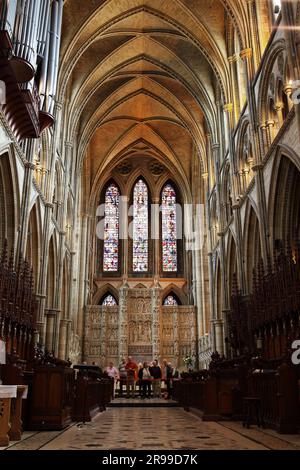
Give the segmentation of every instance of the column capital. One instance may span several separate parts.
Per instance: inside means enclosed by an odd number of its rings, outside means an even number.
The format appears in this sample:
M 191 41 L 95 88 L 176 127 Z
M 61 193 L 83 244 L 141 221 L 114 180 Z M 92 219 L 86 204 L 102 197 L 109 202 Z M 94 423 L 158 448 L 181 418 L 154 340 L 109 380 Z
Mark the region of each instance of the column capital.
M 240 52 L 240 56 L 242 60 L 249 58 L 253 57 L 252 56 L 252 49 L 250 48 L 246 48 L 244 49 Z
M 230 64 L 231 64 L 238 61 L 239 57 L 238 54 L 234 54 L 234 55 L 228 57 L 227 59 Z
M 26 168 L 31 170 L 35 170 L 36 169 L 36 165 L 32 163 L 27 161 L 27 163 L 26 161 L 24 165 L 25 167 Z
M 57 110 L 61 110 L 63 106 L 63 102 L 59 100 L 56 100 L 55 103 L 55 107 Z
M 212 149 L 215 150 L 219 150 L 220 148 L 220 144 L 218 142 L 214 142 L 213 144 L 212 142 Z
M 293 86 L 292 81 L 287 82 L 289 83 L 284 84 L 283 90 L 286 95 L 289 96 L 290 96 L 293 90 Z

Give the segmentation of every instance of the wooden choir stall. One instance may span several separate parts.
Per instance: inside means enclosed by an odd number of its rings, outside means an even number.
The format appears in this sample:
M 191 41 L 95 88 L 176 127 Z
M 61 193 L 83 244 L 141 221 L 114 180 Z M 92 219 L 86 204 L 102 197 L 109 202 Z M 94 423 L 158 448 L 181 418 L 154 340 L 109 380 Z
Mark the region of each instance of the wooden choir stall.
M 234 276 L 230 310 L 227 320 L 227 358 L 221 357 L 217 352 L 213 354 L 209 370 L 195 372 L 184 376 L 181 381 L 174 383 L 174 398 L 186 409 L 193 407 L 203 410 L 203 420 L 216 420 L 229 419 L 242 420 L 244 426 L 257 425 L 274 429 L 281 433 L 298 433 L 300 429 L 300 366 L 292 362 L 292 341 L 300 339 L 300 245 L 298 241 L 284 249 L 281 245 L 274 253 L 273 262 L 269 260 L 266 267 L 261 260 L 253 273 L 253 290 L 248 296 L 239 289 L 236 276 Z
M 54 357 L 52 353 L 46 352 L 37 348 L 36 341 L 37 336 L 36 328 L 37 299 L 35 295 L 32 270 L 25 260 L 21 259 L 14 263 L 14 253 L 8 253 L 6 242 L 0 259 L 0 378 L 2 383 L 0 387 L 0 446 L 7 446 L 10 440 L 20 440 L 23 429 L 34 430 L 57 430 L 62 429 L 69 425 L 72 420 L 89 420 L 97 411 L 103 411 L 112 398 L 112 389 L 111 380 L 99 369 L 96 374 L 79 372 L 74 369 L 69 362 L 60 360 Z

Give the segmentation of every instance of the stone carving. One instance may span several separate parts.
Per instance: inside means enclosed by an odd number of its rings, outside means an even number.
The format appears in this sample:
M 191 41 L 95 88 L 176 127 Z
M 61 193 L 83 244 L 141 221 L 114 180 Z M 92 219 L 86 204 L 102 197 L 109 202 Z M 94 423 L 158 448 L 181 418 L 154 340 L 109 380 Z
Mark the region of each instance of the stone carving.
M 117 166 L 117 170 L 120 174 L 125 175 L 129 175 L 131 172 L 133 168 L 132 164 L 127 160 L 125 160 Z
M 162 164 L 155 160 L 154 160 L 149 163 L 149 169 L 154 176 L 159 176 L 164 172 L 165 168 Z
M 85 329 L 84 352 L 84 360 L 99 362 L 103 368 L 111 360 L 116 364 L 121 357 L 126 357 L 130 354 L 135 355 L 137 359 L 156 357 L 161 359 L 166 358 L 172 362 L 176 367 L 183 366 L 183 357 L 188 354 L 196 356 L 197 347 L 196 328 L 196 320 L 195 307 L 189 306 L 163 307 L 161 297 L 161 286 L 155 284 L 149 289 L 144 288 L 130 289 L 127 284 L 120 288 L 120 305 L 109 307 L 91 306 L 87 307 Z

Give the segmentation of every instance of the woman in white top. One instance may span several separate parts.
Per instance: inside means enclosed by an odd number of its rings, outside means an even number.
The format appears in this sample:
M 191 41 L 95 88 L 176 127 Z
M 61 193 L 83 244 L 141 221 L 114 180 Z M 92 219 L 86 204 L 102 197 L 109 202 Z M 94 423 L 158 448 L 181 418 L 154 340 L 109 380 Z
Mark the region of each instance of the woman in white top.
M 115 391 L 116 383 L 119 378 L 119 372 L 117 368 L 113 366 L 115 365 L 111 361 L 106 369 L 106 372 L 108 376 L 114 379 L 114 384 L 113 395 L 113 399 L 115 396 Z

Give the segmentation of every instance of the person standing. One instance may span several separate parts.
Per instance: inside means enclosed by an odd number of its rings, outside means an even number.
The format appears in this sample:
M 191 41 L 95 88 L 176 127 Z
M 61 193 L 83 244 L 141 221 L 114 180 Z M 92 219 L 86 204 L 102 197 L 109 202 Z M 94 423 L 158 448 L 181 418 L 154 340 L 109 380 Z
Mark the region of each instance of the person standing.
M 122 397 L 123 395 L 123 386 L 126 386 L 127 380 L 126 362 L 125 358 L 123 358 L 119 366 L 119 383 L 120 387 L 119 396 Z
M 166 372 L 167 393 L 167 397 L 169 400 L 172 396 L 173 382 L 173 368 L 171 362 L 167 363 Z
M 138 366 L 137 365 L 133 360 L 131 356 L 129 356 L 125 368 L 127 373 L 126 392 L 126 397 L 129 398 L 130 396 L 135 397 L 135 383 Z
M 173 369 L 171 363 L 167 363 L 169 362 L 165 359 L 163 360 L 162 373 L 162 377 L 166 385 L 167 390 L 167 394 L 166 398 L 169 399 L 171 396 L 171 385 Z
M 114 382 L 113 385 L 113 398 L 115 397 L 115 393 L 116 383 L 119 378 L 119 372 L 117 368 L 113 366 L 115 365 L 111 361 L 106 369 L 106 372 L 108 376 L 108 377 L 112 378 Z
M 151 376 L 149 368 L 147 362 L 143 362 L 143 369 L 142 367 L 139 371 L 139 378 L 141 382 L 142 388 L 142 398 L 150 398 L 151 396 Z
M 153 378 L 153 397 L 156 398 L 154 397 L 160 398 L 161 396 L 161 384 L 162 372 L 157 360 L 156 359 L 153 361 L 153 365 L 149 368 L 151 375 Z

